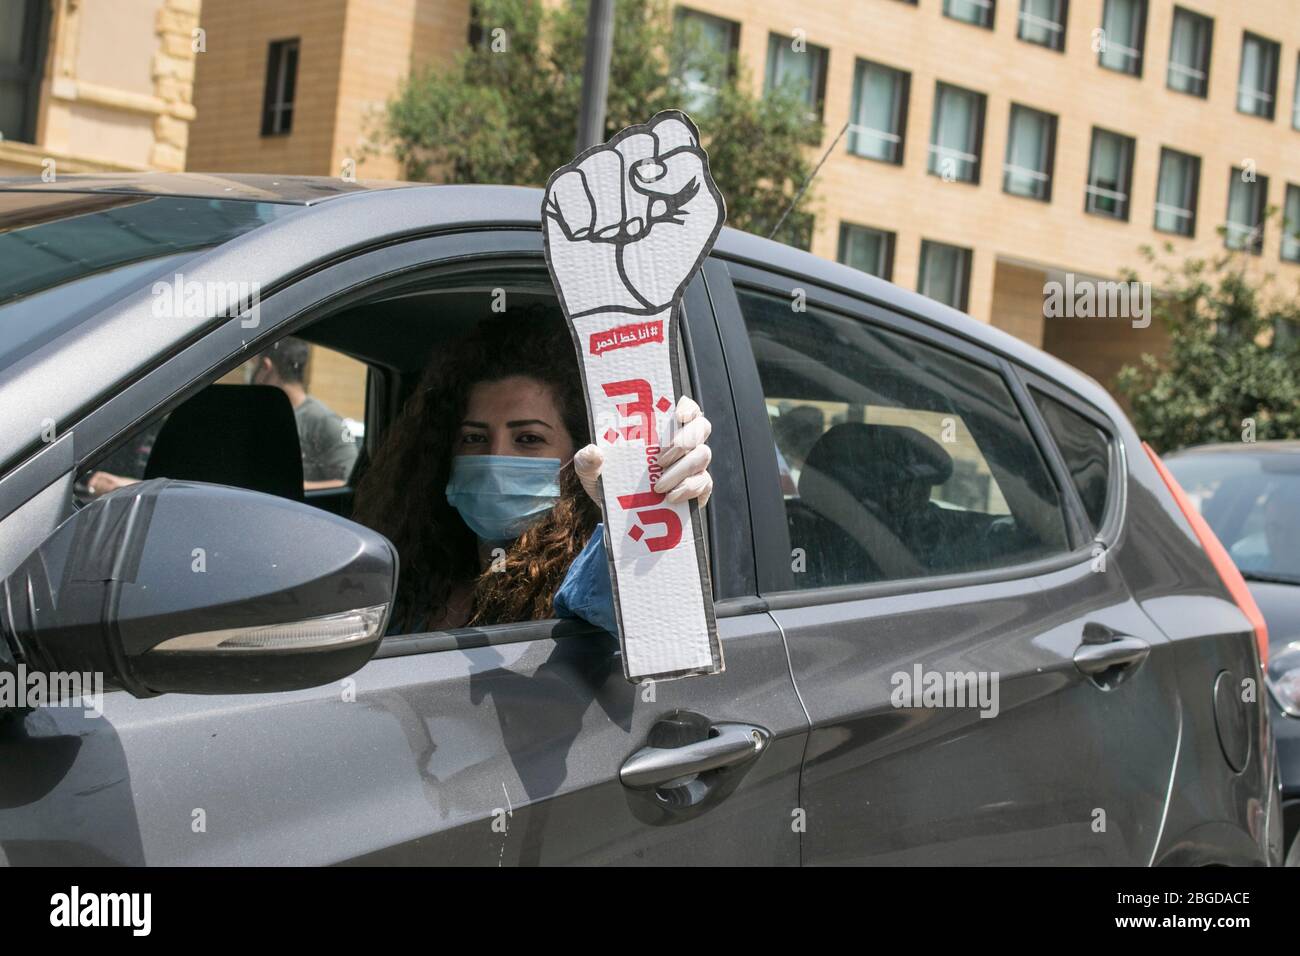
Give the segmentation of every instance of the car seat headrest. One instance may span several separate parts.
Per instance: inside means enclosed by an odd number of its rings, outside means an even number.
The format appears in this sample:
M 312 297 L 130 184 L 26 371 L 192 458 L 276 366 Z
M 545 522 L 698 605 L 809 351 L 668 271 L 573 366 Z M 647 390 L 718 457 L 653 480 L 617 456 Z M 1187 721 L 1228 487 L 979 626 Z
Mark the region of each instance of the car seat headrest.
M 275 386 L 214 384 L 201 390 L 173 411 L 159 433 L 145 468 L 145 478 L 164 477 L 228 485 L 267 493 L 295 500 L 303 500 L 302 455 L 293 407 L 284 392 Z
M 806 497 L 810 489 L 803 488 L 805 479 L 833 481 L 858 499 L 875 498 L 880 489 L 904 483 L 933 487 L 944 484 L 953 474 L 953 459 L 939 444 L 913 427 L 856 423 L 837 424 L 820 437 L 809 452 L 800 481 L 800 494 Z

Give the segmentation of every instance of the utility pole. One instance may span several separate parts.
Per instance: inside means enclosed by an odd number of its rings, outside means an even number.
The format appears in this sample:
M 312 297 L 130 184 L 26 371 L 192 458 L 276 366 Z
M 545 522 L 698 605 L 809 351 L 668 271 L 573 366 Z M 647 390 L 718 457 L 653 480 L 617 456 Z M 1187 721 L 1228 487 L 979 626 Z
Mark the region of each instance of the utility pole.
M 614 27 L 614 0 L 589 0 L 582 93 L 577 139 L 577 152 L 582 151 L 603 142 Z

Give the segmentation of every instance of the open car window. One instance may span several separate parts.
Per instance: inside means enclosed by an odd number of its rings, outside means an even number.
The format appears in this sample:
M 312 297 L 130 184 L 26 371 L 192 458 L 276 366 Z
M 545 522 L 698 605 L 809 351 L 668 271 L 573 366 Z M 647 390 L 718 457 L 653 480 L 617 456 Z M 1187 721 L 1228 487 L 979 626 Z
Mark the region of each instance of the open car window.
M 544 620 L 556 616 L 502 604 L 489 619 L 455 619 L 402 614 L 416 595 L 411 585 L 432 580 L 453 566 L 472 580 L 483 571 L 475 560 L 456 564 L 419 537 L 450 540 L 429 515 L 438 510 L 437 521 L 452 521 L 458 540 L 472 533 L 455 521 L 446 497 L 447 475 L 384 449 L 398 429 L 412 430 L 408 407 L 430 384 L 425 371 L 456 366 L 464 341 L 486 322 L 527 322 L 542 314 L 558 323 L 565 355 L 572 355 L 572 341 L 546 273 L 522 269 L 487 275 L 470 274 L 424 279 L 328 313 L 271 345 L 259 343 L 240 364 L 226 363 L 226 371 L 164 415 L 147 421 L 79 474 L 78 495 L 82 503 L 129 482 L 162 476 L 240 487 L 302 501 L 329 510 L 382 533 L 397 547 L 406 589 L 399 593 L 388 634 L 391 638 Z M 589 440 L 585 406 L 579 399 L 575 442 L 579 447 Z M 553 595 L 570 563 L 568 559 L 549 569 L 559 575 L 545 590 Z M 430 421 L 416 421 L 415 433 L 431 438 Z M 580 396 L 582 384 L 575 360 L 573 386 Z M 458 607 L 468 607 L 463 589 L 454 596 Z

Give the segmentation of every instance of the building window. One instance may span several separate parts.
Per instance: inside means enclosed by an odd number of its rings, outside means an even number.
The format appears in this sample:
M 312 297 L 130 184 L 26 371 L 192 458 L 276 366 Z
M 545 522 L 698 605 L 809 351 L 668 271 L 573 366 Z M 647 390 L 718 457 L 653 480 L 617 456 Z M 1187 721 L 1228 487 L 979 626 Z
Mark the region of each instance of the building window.
M 849 128 L 848 148 L 851 154 L 896 164 L 902 164 L 909 89 L 909 74 L 865 60 L 857 60 L 853 94 L 852 121 Z
M 995 0 L 943 0 L 943 12 L 945 16 L 964 22 L 990 29 L 994 26 Z
M 1238 168 L 1233 168 L 1231 176 L 1225 238 L 1227 249 L 1242 250 L 1257 256 L 1262 253 L 1264 216 L 1268 187 L 1268 177 L 1250 173 Z
M 1094 127 L 1093 132 L 1085 208 L 1086 212 L 1127 221 L 1129 214 L 1129 203 L 1135 142 L 1133 138 Z
M 35 143 L 39 92 L 44 67 L 45 51 L 48 40 L 48 12 L 51 5 L 45 0 L 13 0 L 0 4 L 0 138 L 20 142 Z
M 1003 190 L 1010 194 L 1050 202 L 1057 118 L 1053 115 L 1013 103 L 1011 110 L 1004 174 Z
M 677 61 L 676 72 L 683 87 L 683 99 L 688 111 L 703 111 L 712 105 L 720 89 L 732 74 L 739 40 L 740 24 L 730 20 L 678 6 L 675 12 L 674 55 Z
M 959 181 L 975 184 L 979 182 L 985 102 L 985 95 L 940 82 L 936 84 L 936 94 L 932 123 L 928 171 L 949 181 Z
M 1067 18 L 1067 0 L 1021 0 L 1018 27 L 1018 38 L 1024 41 L 1044 46 L 1052 50 L 1060 52 L 1064 50 Z
M 299 40 L 295 39 L 274 41 L 269 45 L 261 135 L 268 136 L 289 134 L 292 128 L 297 69 L 299 54 Z
M 1174 13 L 1167 78 L 1167 85 L 1170 89 L 1203 98 L 1207 96 L 1210 56 L 1212 41 L 1213 22 L 1210 18 L 1176 6 Z
M 966 311 L 968 298 L 971 250 L 924 239 L 922 243 L 918 287 L 918 292 L 961 311 Z
M 1300 130 L 1300 57 L 1297 60 L 1297 75 L 1293 96 L 1293 104 L 1292 121 L 1293 129 Z
M 1100 38 L 1099 64 L 1105 68 L 1136 76 L 1142 76 L 1142 68 L 1147 10 L 1146 0 L 1106 0 L 1103 14 L 1102 31 Z
M 1237 111 L 1271 120 L 1273 119 L 1280 48 L 1279 44 L 1253 34 L 1245 33 L 1243 39 L 1237 102 Z
M 1300 263 L 1300 186 L 1289 184 L 1287 186 L 1283 216 L 1283 233 L 1281 251 L 1281 258 L 1286 261 Z
M 769 38 L 766 85 L 768 91 L 781 87 L 789 88 L 804 100 L 811 112 L 820 118 L 824 99 L 828 54 L 828 49 L 804 42 L 800 50 L 795 50 L 793 38 L 773 33 Z
M 861 271 L 888 280 L 892 277 L 895 235 L 890 232 L 842 222 L 839 237 L 838 261 Z
M 1161 153 L 1155 211 L 1154 228 L 1159 231 L 1190 237 L 1194 235 L 1195 230 L 1200 164 L 1200 158 L 1168 148 L 1162 148 Z

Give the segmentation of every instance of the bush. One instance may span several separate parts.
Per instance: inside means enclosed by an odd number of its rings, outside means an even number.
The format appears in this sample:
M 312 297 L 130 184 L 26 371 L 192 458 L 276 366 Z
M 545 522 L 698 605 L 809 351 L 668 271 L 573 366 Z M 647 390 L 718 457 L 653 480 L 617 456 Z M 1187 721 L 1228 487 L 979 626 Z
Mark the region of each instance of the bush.
M 1122 368 L 1115 384 L 1130 404 L 1132 418 L 1141 436 L 1161 453 L 1200 443 L 1295 438 L 1300 434 L 1300 312 L 1295 291 L 1278 288 L 1275 275 L 1252 275 L 1246 267 L 1251 258 L 1242 252 L 1225 253 L 1212 259 L 1190 258 L 1176 265 L 1161 264 L 1151 247 L 1143 247 L 1143 256 L 1155 273 L 1152 304 L 1155 319 L 1164 323 L 1172 336 L 1168 353 L 1161 360 L 1144 353 L 1139 364 Z
M 552 6 L 536 0 L 484 0 L 476 4 L 482 41 L 446 63 L 413 72 L 387 106 L 381 137 L 392 145 L 408 179 L 454 183 L 492 183 L 542 186 L 551 172 L 574 156 L 585 50 L 586 4 L 579 2 Z M 748 94 L 749 80 L 738 64 L 712 53 L 687 21 L 676 32 L 664 0 L 619 0 L 607 106 L 607 134 L 647 120 L 659 110 L 685 107 L 700 127 L 713 175 L 726 200 L 729 226 L 768 234 L 812 169 L 805 152 L 821 141 L 822 123 L 810 114 L 796 90 L 782 87 L 761 98 Z M 784 225 L 781 235 L 806 237 L 810 226 L 806 195 Z M 682 78 L 687 75 L 714 92 L 705 98 Z

